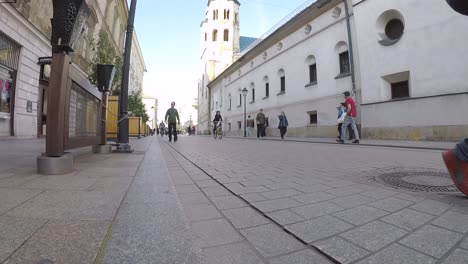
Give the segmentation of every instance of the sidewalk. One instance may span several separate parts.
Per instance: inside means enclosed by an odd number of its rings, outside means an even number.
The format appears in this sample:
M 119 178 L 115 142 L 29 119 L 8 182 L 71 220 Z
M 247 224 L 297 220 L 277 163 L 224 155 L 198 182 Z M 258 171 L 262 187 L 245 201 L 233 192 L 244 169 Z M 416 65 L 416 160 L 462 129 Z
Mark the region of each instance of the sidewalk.
M 388 147 L 399 148 L 417 149 L 440 150 L 445 150 L 454 148 L 454 147 L 457 142 L 435 141 L 413 141 L 391 140 L 364 139 L 363 139 L 361 139 L 359 145 L 364 146 Z M 321 144 L 339 144 L 335 138 L 312 138 L 292 137 L 288 137 L 286 134 L 285 141 L 294 142 L 314 143 Z M 226 136 L 226 138 L 245 139 L 256 140 L 257 138 L 252 136 L 244 138 L 245 137 Z M 264 137 L 263 140 L 281 141 L 281 137 Z M 351 141 L 347 140 L 346 143 L 351 145 Z

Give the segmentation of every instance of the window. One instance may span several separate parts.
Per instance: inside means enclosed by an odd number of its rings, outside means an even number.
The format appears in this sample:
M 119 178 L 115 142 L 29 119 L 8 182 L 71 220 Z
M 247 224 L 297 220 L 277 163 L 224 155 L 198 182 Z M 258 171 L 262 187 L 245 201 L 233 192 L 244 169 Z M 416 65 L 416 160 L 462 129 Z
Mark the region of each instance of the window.
M 409 98 L 409 83 L 408 81 L 404 81 L 402 82 L 392 83 L 391 86 L 392 99 L 398 99 L 405 98 Z
M 216 20 L 216 10 L 213 10 L 213 20 Z
M 340 74 L 345 74 L 350 73 L 350 66 L 349 59 L 349 55 L 348 51 L 346 51 L 339 54 Z
M 269 84 L 268 81 L 265 85 L 265 97 L 269 97 Z
M 213 42 L 217 41 L 217 30 L 213 30 L 213 36 L 212 40 Z
M 241 130 L 242 128 L 242 122 L 241 121 L 237 121 L 238 125 L 238 130 Z
M 228 123 L 228 131 L 231 131 L 231 123 Z
M 239 94 L 239 106 L 243 105 L 242 104 L 242 94 Z
M 207 41 L 207 36 L 208 36 L 206 32 L 205 34 L 205 41 Z
M 225 19 L 229 20 L 230 18 L 230 10 L 227 10 L 227 18 Z
M 316 64 L 311 64 L 313 65 L 309 65 L 309 83 L 312 84 L 317 83 L 317 69 Z
M 229 31 L 230 30 L 226 29 L 224 31 L 224 40 L 225 42 L 229 41 Z
M 310 111 L 309 113 L 308 111 L 309 117 L 309 124 L 317 124 L 318 122 L 318 118 L 317 111 Z
M 281 89 L 280 93 L 285 93 L 286 84 L 285 81 L 285 76 L 281 76 L 283 77 L 280 77 Z
M 400 39 L 403 34 L 404 30 L 404 26 L 403 22 L 399 19 L 392 19 L 386 24 L 385 29 L 385 34 L 388 38 L 389 39 L 394 41 Z
M 253 88 L 251 89 L 252 93 L 252 102 L 256 101 L 255 100 L 255 88 Z
M 229 96 L 229 109 L 227 110 L 231 110 L 232 105 L 232 101 L 231 94 L 229 94 L 228 98 Z

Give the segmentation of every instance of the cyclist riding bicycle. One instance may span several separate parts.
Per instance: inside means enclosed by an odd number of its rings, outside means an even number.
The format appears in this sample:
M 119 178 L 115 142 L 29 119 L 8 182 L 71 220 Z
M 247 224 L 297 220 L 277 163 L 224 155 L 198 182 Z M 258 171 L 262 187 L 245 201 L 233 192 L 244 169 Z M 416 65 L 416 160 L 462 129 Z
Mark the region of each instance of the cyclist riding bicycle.
M 215 117 L 213 121 L 214 125 L 213 130 L 213 132 L 214 134 L 218 126 L 218 124 L 220 121 L 223 122 L 222 115 L 221 117 L 220 111 L 217 111 Z

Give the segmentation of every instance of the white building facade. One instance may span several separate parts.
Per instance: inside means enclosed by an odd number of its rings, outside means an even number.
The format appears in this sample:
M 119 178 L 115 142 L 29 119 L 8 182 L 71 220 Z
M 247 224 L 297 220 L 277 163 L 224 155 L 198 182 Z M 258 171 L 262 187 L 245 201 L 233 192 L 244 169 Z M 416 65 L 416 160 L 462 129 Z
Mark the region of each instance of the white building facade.
M 467 51 L 461 47 L 468 41 L 468 19 L 452 11 L 445 1 L 431 0 L 386 0 L 348 1 L 350 34 L 348 34 L 345 7 L 342 0 L 319 1 L 312 3 L 256 45 L 252 47 L 208 84 L 210 101 L 200 105 L 200 109 L 210 114 L 211 121 L 217 109 L 223 113 L 228 135 L 244 135 L 244 101 L 240 90 L 247 88 L 246 113 L 254 119 L 260 108 L 264 110 L 269 122 L 267 131 L 268 135 L 279 135 L 277 117 L 281 111 L 285 111 L 289 121 L 288 135 L 302 137 L 335 137 L 337 133 L 337 105 L 344 100 L 343 91 L 354 92 L 358 108 L 358 119 L 363 135 L 368 138 L 430 140 L 456 140 L 468 134 L 468 76 L 465 72 L 468 68 Z
M 143 87 L 143 77 L 145 72 L 147 71 L 142 52 L 139 43 L 136 33 L 133 36 L 131 54 L 130 62 L 129 83 L 128 90 L 129 94 L 133 92 L 142 91 Z

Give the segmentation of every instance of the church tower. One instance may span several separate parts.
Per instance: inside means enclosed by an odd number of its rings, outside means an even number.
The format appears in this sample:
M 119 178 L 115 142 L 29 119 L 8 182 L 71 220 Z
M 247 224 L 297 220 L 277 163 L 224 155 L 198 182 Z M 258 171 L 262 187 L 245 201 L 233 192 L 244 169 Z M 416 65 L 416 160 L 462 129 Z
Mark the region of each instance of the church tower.
M 198 116 L 199 132 L 209 128 L 209 116 L 210 97 L 207 84 L 234 62 L 235 58 L 237 58 L 240 52 L 239 13 L 240 3 L 236 0 L 208 0 L 205 17 L 200 26 L 200 74 L 198 87 L 199 91 L 198 96 L 198 101 L 199 107 L 198 112 Z

